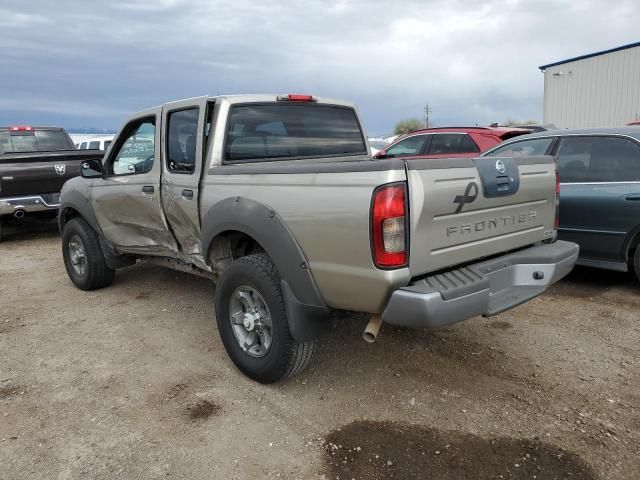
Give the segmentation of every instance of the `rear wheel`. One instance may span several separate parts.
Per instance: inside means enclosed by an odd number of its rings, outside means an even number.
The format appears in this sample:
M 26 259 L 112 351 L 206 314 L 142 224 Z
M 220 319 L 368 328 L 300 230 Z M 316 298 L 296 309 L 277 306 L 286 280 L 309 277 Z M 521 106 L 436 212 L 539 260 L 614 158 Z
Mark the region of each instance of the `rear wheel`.
M 82 218 L 72 218 L 64 227 L 62 234 L 62 250 L 65 267 L 70 278 L 77 287 L 83 290 L 94 290 L 110 285 L 114 277 L 114 270 L 107 266 L 97 233 Z
M 216 310 L 216 319 L 223 344 L 232 361 L 245 375 L 261 383 L 273 383 L 293 376 L 302 371 L 311 361 L 316 345 L 316 341 L 298 342 L 292 337 L 277 269 L 266 254 L 254 254 L 235 260 L 223 273 L 217 285 L 215 302 Z
M 640 282 L 640 246 L 637 247 L 635 251 L 633 259 L 633 267 L 636 277 Z

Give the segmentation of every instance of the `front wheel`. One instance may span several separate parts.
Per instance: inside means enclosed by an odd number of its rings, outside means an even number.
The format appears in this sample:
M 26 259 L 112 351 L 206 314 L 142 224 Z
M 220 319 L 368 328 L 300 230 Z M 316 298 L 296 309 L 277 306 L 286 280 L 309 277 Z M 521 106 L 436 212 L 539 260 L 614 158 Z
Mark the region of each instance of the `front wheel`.
M 316 345 L 316 341 L 298 342 L 292 337 L 277 269 L 266 254 L 256 254 L 236 259 L 221 275 L 216 290 L 215 303 L 217 324 L 223 345 L 234 364 L 247 376 L 261 383 L 273 383 L 293 376 L 302 371 L 311 361 Z
M 97 234 L 84 219 L 76 217 L 65 224 L 62 234 L 62 250 L 65 267 L 70 278 L 76 287 L 83 290 L 93 290 L 105 287 L 112 283 L 114 276 L 114 270 L 108 267 Z

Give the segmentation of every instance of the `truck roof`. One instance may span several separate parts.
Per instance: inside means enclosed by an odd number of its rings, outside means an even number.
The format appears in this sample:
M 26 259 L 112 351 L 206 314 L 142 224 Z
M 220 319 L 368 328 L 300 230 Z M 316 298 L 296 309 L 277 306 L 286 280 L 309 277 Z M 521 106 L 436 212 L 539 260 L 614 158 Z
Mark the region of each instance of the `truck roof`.
M 0 130 L 2 131 L 9 130 L 13 128 L 26 128 L 32 130 L 41 130 L 60 131 L 64 131 L 64 128 L 60 127 L 44 126 L 30 126 L 16 125 L 13 125 L 9 126 L 0 126 Z
M 238 103 L 280 102 L 284 103 L 288 101 L 283 97 L 300 95 L 313 97 L 312 103 L 321 104 L 326 104 L 342 106 L 351 108 L 355 108 L 355 103 L 344 100 L 326 97 L 321 97 L 310 94 L 300 94 L 283 93 L 279 94 L 239 94 L 211 96 L 207 95 L 170 101 L 135 113 L 134 116 L 138 116 L 155 109 L 178 102 L 196 102 L 206 98 L 208 101 L 225 100 L 233 104 Z

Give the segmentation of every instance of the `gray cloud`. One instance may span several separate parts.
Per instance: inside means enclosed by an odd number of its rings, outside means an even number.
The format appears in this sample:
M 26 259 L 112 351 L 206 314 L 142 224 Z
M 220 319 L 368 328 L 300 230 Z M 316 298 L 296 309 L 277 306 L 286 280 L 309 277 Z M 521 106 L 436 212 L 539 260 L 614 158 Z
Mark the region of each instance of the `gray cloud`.
M 33 0 L 27 4 L 12 0 L 0 6 L 0 123 L 56 123 L 68 126 L 118 127 L 128 113 L 169 100 L 205 94 L 257 92 L 305 92 L 354 100 L 358 105 L 369 133 L 388 132 L 400 118 L 420 117 L 426 100 L 432 104 L 434 121 L 440 124 L 483 124 L 510 118 L 541 119 L 542 77 L 537 68 L 541 64 L 634 41 L 640 10 L 635 0 L 602 1 L 544 0 L 528 1 L 410 0 L 393 2 L 377 0 L 295 1 L 286 2 L 174 0 L 95 2 Z

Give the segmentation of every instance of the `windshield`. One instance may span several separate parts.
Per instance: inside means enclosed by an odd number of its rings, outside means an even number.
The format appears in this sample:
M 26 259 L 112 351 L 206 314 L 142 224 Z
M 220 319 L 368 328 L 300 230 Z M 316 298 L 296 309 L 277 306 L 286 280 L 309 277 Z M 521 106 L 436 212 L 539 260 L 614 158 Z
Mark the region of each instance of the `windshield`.
M 65 132 L 60 130 L 21 130 L 17 131 L 0 131 L 0 154 L 11 153 L 64 150 L 74 149 Z

